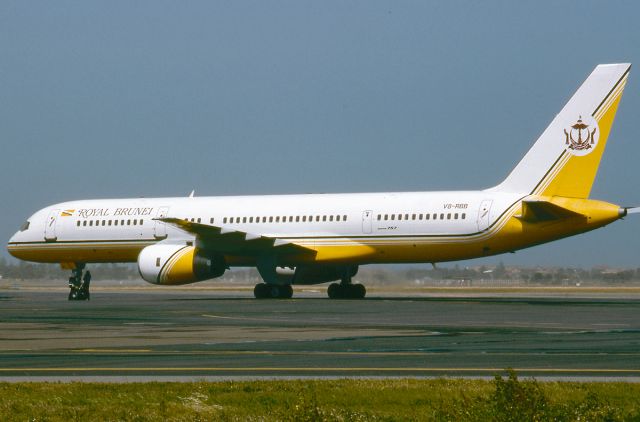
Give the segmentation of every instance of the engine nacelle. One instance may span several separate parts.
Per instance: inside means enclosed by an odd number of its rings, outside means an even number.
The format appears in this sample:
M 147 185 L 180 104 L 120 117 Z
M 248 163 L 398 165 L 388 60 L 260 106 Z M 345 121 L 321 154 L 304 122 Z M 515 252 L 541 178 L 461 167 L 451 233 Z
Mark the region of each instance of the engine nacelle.
M 138 257 L 138 267 L 141 277 L 146 281 L 153 284 L 168 285 L 179 285 L 192 283 L 222 276 L 227 268 L 223 255 L 207 256 L 193 246 L 176 244 L 157 244 L 143 248 Z

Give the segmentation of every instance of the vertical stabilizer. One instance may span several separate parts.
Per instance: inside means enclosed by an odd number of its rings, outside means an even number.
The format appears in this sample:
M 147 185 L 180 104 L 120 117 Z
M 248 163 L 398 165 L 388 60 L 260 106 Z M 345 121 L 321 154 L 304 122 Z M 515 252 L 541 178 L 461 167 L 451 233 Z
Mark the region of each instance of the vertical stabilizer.
M 492 190 L 550 196 L 559 196 L 577 198 L 588 198 L 606 143 L 629 72 L 631 65 L 627 63 L 598 65 L 538 139 L 533 146 L 505 180 Z

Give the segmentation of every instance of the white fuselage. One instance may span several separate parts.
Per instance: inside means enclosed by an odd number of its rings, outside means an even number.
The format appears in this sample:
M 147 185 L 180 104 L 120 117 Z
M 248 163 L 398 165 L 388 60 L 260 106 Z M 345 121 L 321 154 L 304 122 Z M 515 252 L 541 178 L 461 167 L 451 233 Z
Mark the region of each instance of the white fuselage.
M 362 245 L 373 246 L 380 251 L 409 242 L 422 246 L 450 239 L 472 237 L 489 230 L 511 205 L 517 202 L 524 195 L 479 191 L 283 195 L 263 196 L 196 197 L 89 200 L 59 203 L 36 212 L 29 220 L 29 228 L 14 235 L 8 243 L 12 254 L 28 247 L 44 251 L 24 258 L 48 262 L 94 262 L 135 261 L 140 248 L 165 239 L 185 240 L 194 239 L 193 235 L 175 227 L 156 220 L 160 217 L 172 217 L 238 231 L 281 239 L 312 248 Z M 424 250 L 423 256 L 412 253 L 405 258 L 399 253 L 363 254 L 361 263 L 374 262 L 431 262 L 443 260 L 429 253 L 430 248 L 420 248 Z M 112 250 L 110 254 L 99 252 L 109 246 L 123 247 L 120 252 Z M 52 253 L 55 249 L 63 253 Z

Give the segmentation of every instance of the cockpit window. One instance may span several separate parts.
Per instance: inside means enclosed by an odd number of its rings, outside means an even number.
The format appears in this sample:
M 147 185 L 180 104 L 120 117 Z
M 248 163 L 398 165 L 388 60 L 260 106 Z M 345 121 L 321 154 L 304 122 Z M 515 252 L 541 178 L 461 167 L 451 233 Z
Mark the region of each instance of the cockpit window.
M 31 222 L 27 221 L 25 222 L 24 222 L 20 228 L 20 231 L 23 232 L 27 230 L 28 230 L 30 223 Z

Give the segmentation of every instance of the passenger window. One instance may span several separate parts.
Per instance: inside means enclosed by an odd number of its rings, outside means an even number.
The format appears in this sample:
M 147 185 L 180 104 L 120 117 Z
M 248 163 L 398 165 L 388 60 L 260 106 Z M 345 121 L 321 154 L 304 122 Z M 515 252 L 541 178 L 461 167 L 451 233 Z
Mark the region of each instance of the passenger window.
M 327 216 L 325 215 L 323 216 L 322 217 L 322 221 L 325 222 L 327 221 Z
M 423 220 L 423 214 L 419 214 L 419 220 Z
M 466 213 L 462 213 L 461 217 L 462 219 L 466 219 Z
M 429 220 L 430 218 L 430 214 L 425 214 L 425 220 Z
M 78 219 L 77 224 L 77 226 L 80 226 L 80 222 Z M 20 230 L 23 231 L 25 230 Z
M 137 219 L 134 219 L 133 221 L 133 225 L 137 225 Z
M 440 219 L 444 219 L 444 213 L 441 213 L 440 215 Z
M 405 214 L 405 220 L 408 220 L 409 218 L 409 214 Z
M 416 214 L 412 214 L 412 220 L 416 220 Z
M 304 216 L 302 218 L 303 223 L 304 222 L 306 222 L 306 218 L 308 217 Z
M 380 221 L 381 219 L 381 214 L 378 214 L 377 216 L 377 220 Z
M 435 212 L 432 216 L 432 219 L 435 220 L 437 219 L 437 215 Z
M 384 216 L 384 220 L 387 221 L 388 219 L 388 214 L 385 214 Z
M 125 221 L 126 220 L 122 219 L 120 225 L 122 225 L 120 226 L 125 225 Z
M 245 223 L 247 222 L 247 217 L 243 217 L 242 222 Z
M 293 222 L 293 216 L 289 216 L 289 222 Z
M 451 213 L 448 213 L 447 215 L 447 219 L 450 220 L 451 218 Z
M 262 222 L 265 223 L 266 223 L 267 219 L 266 215 L 265 217 L 262 217 Z
M 459 216 L 459 214 L 457 213 L 454 214 L 454 219 L 456 219 L 457 220 Z
M 270 216 L 269 218 L 269 222 L 272 223 L 273 221 L 273 216 Z
M 197 221 L 199 223 L 201 223 L 201 218 L 198 218 Z
M 318 216 L 320 215 L 316 216 L 316 222 L 319 222 L 320 220 L 320 216 Z
M 333 222 L 334 217 L 332 214 L 329 218 L 329 221 L 332 222 Z
M 214 222 L 214 218 L 210 218 L 210 224 L 213 224 Z
M 117 226 L 118 224 L 118 220 L 114 220 L 114 225 Z
M 347 216 L 345 215 L 343 215 L 343 221 L 347 221 Z
M 89 226 L 93 226 L 93 220 L 92 219 L 89 223 Z
M 227 217 L 224 217 L 223 219 L 223 223 L 226 224 L 227 222 Z
M 395 214 L 391 214 L 391 220 L 395 220 Z
M 296 216 L 295 221 L 298 222 L 300 221 L 300 216 Z
M 127 220 L 127 225 L 130 225 L 131 221 L 132 220 Z
M 87 226 L 87 221 L 85 221 L 87 220 L 83 221 L 83 226 Z
M 342 216 L 338 215 L 336 217 L 336 221 L 340 221 L 341 217 Z
M 401 221 L 402 219 L 402 214 L 398 214 L 398 220 Z

